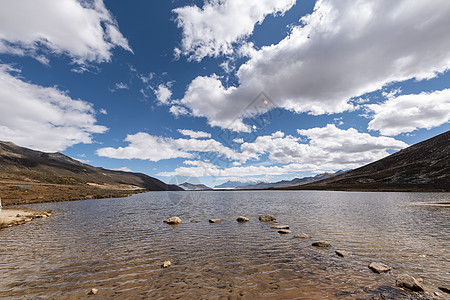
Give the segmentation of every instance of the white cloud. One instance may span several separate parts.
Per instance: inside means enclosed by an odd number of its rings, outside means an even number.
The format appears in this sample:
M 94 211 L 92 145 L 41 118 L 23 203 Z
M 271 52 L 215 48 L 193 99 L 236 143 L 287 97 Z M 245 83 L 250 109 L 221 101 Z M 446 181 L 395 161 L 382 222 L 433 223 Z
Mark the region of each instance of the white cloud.
M 29 55 L 44 63 L 48 63 L 47 54 L 66 54 L 77 64 L 84 65 L 90 62 L 102 62 L 109 61 L 111 57 L 111 50 L 116 47 L 120 47 L 128 51 L 132 52 L 128 42 L 119 31 L 117 23 L 112 15 L 106 8 L 102 0 L 87 1 L 65 0 L 35 0 L 31 1 L 21 0 L 8 1 L 2 0 L 0 4 L 0 53 L 5 53 L 22 56 Z
M 211 134 L 206 132 L 200 131 L 196 131 L 185 129 L 177 129 L 179 130 L 177 131 L 186 136 L 188 136 L 195 139 L 202 138 L 211 138 Z
M 446 0 L 438 0 L 430 2 L 401 0 L 397 1 L 381 0 L 339 1 L 321 0 L 316 3 L 314 13 L 302 18 L 302 25 L 294 27 L 288 36 L 278 44 L 264 47 L 260 50 L 254 52 L 248 62 L 240 66 L 236 74 L 239 86 L 225 87 L 219 77 L 215 75 L 197 77 L 190 83 L 180 104 L 188 108 L 193 116 L 206 117 L 210 125 L 240 131 L 250 131 L 250 127 L 243 122 L 244 117 L 256 113 L 245 109 L 262 90 L 280 107 L 299 113 L 306 112 L 316 115 L 338 113 L 355 108 L 349 100 L 380 89 L 391 82 L 399 82 L 413 78 L 420 80 L 432 78 L 450 68 L 450 2 Z
M 115 88 L 116 90 L 119 89 L 129 89 L 128 85 L 126 83 L 120 82 L 115 84 Z
M 160 172 L 159 176 L 184 176 L 199 177 L 203 176 L 245 178 L 249 176 L 264 176 L 268 174 L 272 176 L 290 174 L 307 171 L 318 172 L 332 171 L 340 169 L 352 169 L 390 155 L 386 150 L 397 150 L 407 147 L 407 144 L 389 137 L 375 137 L 365 133 L 361 133 L 354 129 L 342 130 L 333 125 L 327 125 L 326 127 L 303 130 L 298 130 L 299 134 L 309 139 L 308 143 L 301 143 L 301 137 L 287 136 L 282 132 L 276 132 L 271 135 L 258 137 L 253 143 L 243 143 L 239 155 L 247 160 L 252 159 L 259 160 L 262 155 L 268 154 L 268 165 L 260 165 L 256 164 L 243 166 L 232 164 L 232 167 L 223 168 L 210 162 L 186 161 L 185 166 L 177 168 L 171 172 Z
M 113 169 L 114 170 L 126 172 L 133 172 L 133 170 L 127 167 L 122 167 Z
M 172 95 L 172 91 L 170 89 L 170 84 L 161 84 L 156 88 L 154 90 L 155 96 L 156 96 L 158 101 L 162 104 L 166 104 L 164 105 L 170 104 L 170 99 Z
M 429 129 L 446 123 L 450 121 L 450 89 L 444 89 L 443 91 L 423 92 L 419 94 L 414 94 L 395 96 L 395 94 L 387 94 L 388 100 L 383 103 L 367 105 L 368 109 L 374 112 L 373 118 L 369 123 L 368 130 L 378 130 L 383 135 L 395 136 L 402 133 L 411 132 L 417 129 L 424 128 Z
M 244 141 L 243 138 L 236 138 L 232 140 L 233 142 L 241 144 L 245 142 Z
M 183 37 L 181 45 L 181 49 L 176 49 L 174 54 L 178 57 L 183 54 L 194 60 L 199 61 L 208 56 L 213 57 L 232 54 L 234 45 L 244 42 L 246 38 L 252 34 L 255 24 L 261 24 L 267 15 L 272 15 L 283 14 L 287 11 L 295 4 L 296 0 L 249 0 L 245 1 L 235 0 L 205 0 L 202 8 L 195 6 L 187 6 L 174 9 L 173 12 L 177 14 L 176 22 L 183 32 Z
M 243 159 L 243 156 L 239 155 L 233 150 L 224 146 L 220 143 L 212 139 L 201 140 L 195 139 L 185 139 L 181 138 L 177 139 L 153 136 L 143 132 L 140 132 L 133 135 L 128 135 L 125 141 L 129 142 L 129 145 L 125 147 L 114 148 L 110 147 L 98 149 L 96 153 L 100 156 L 119 159 L 139 159 L 153 161 L 158 161 L 166 159 L 181 158 L 192 158 L 196 157 L 197 153 L 216 153 L 229 159 L 236 160 Z
M 0 65 L 0 140 L 11 141 L 22 146 L 44 151 L 61 151 L 73 145 L 80 143 L 92 143 L 92 134 L 105 132 L 107 128 L 96 124 L 95 111 L 92 104 L 78 99 L 72 99 L 64 92 L 54 87 L 44 87 L 26 82 L 11 74 L 14 70 L 6 65 Z
M 177 105 L 174 105 L 170 107 L 169 111 L 176 117 L 180 116 L 181 115 L 188 115 L 189 113 L 187 109 L 185 107 Z

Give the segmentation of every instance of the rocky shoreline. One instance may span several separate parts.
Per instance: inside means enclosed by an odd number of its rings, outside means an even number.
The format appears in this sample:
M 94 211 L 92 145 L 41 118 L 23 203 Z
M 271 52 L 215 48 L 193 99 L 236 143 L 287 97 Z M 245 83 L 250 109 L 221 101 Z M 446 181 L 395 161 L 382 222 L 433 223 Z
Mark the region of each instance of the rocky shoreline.
M 398 274 L 389 266 L 383 263 L 374 261 L 367 266 L 375 276 L 388 276 L 393 275 L 392 286 L 381 286 L 379 292 L 370 299 L 394 299 L 417 300 L 446 299 L 449 295 L 449 291 L 448 287 L 440 287 L 432 288 L 424 285 L 423 279 L 414 277 L 408 274 Z M 275 216 L 271 215 L 260 215 L 258 219 L 262 223 L 266 223 L 272 229 L 277 230 L 280 235 L 285 235 L 293 232 L 289 229 L 289 225 L 280 225 Z M 312 248 L 322 249 L 325 251 L 333 247 L 331 243 L 323 240 L 319 240 L 311 243 Z M 174 216 L 164 220 L 164 223 L 174 226 L 180 225 L 183 221 L 178 217 Z M 351 253 L 340 249 L 334 249 L 335 254 L 343 259 L 351 257 Z M 309 239 L 312 237 L 305 233 L 295 234 L 294 238 Z M 244 216 L 240 216 L 235 220 L 241 222 L 244 220 L 249 223 L 250 218 Z M 208 220 L 209 223 L 218 223 L 226 219 L 213 218 Z M 166 260 L 160 268 L 167 268 L 173 263 Z M 369 277 L 370 272 L 367 272 Z M 196 220 L 197 223 L 201 221 Z
M 13 208 L 2 208 L 0 211 L 0 230 L 4 228 L 8 228 L 14 226 L 28 223 L 35 219 L 40 218 L 49 218 L 52 214 L 52 210 L 33 210 L 25 208 L 19 208 L 21 209 Z

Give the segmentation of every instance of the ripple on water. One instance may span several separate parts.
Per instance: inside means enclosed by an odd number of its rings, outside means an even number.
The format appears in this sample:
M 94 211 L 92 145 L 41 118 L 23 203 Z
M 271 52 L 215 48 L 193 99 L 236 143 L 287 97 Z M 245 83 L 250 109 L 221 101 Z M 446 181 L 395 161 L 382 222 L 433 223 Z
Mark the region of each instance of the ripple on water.
M 450 211 L 445 207 L 409 205 L 414 202 L 449 202 L 450 195 L 444 194 L 312 192 L 293 191 L 274 192 L 157 192 L 135 195 L 129 198 L 78 201 L 35 205 L 36 208 L 52 209 L 55 213 L 51 218 L 38 220 L 22 226 L 0 231 L 0 299 L 20 296 L 71 299 L 85 298 L 87 292 L 93 287 L 99 288 L 101 297 L 121 299 L 126 298 L 215 298 L 226 297 L 250 299 L 278 298 L 301 299 L 364 299 L 380 291 L 382 286 L 392 286 L 395 274 L 405 272 L 423 278 L 427 286 L 434 290 L 440 285 L 449 285 L 449 279 Z M 280 222 L 290 226 L 292 234 L 281 235 L 266 224 L 258 221 L 258 214 L 274 214 Z M 366 266 L 374 260 L 386 263 L 393 268 L 392 274 L 374 275 Z M 326 240 L 332 243 L 332 249 L 318 249 L 311 246 L 312 240 Z M 175 215 L 183 219 L 183 224 L 176 226 L 165 225 L 162 220 Z M 351 252 L 348 257 L 340 258 L 333 252 L 337 249 Z M 295 239 L 294 235 L 303 232 L 312 235 L 313 239 Z M 235 221 L 240 214 L 250 218 L 250 222 L 242 224 Z M 160 264 L 169 259 L 172 263 L 171 268 L 161 269 Z M 211 224 L 207 221 L 211 218 L 221 218 L 223 222 Z

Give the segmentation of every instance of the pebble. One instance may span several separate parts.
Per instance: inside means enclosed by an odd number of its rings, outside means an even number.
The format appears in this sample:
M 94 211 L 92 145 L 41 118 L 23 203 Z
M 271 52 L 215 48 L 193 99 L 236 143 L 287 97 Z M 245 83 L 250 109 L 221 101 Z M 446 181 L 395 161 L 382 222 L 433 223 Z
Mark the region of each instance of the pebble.
M 335 251 L 336 255 L 337 255 L 341 257 L 344 257 L 349 255 L 349 252 L 342 250 L 337 250 Z
M 391 270 L 392 269 L 388 266 L 382 263 L 378 262 L 371 262 L 368 267 L 374 272 L 379 274 L 387 272 Z
M 249 220 L 250 219 L 244 216 L 239 216 L 237 219 L 238 222 L 248 222 Z
M 263 222 L 267 222 L 276 221 L 276 218 L 272 215 L 260 215 L 259 218 L 260 221 Z
M 423 292 L 424 290 L 422 286 L 418 281 L 417 279 L 412 276 L 405 274 L 400 274 L 402 275 L 398 275 L 395 283 L 396 285 L 397 286 L 409 289 L 410 290 L 417 292 Z
M 172 225 L 176 225 L 182 223 L 182 221 L 179 217 L 175 216 L 173 217 L 171 217 L 163 221 L 165 223 Z
M 289 229 L 289 225 L 276 225 L 274 226 L 269 227 L 272 229 Z
M 99 290 L 95 288 L 94 288 L 90 290 L 88 294 L 89 295 L 96 295 L 97 294 Z
M 331 244 L 329 242 L 325 241 L 316 241 L 318 242 L 314 242 L 313 241 L 312 246 L 319 247 L 331 247 Z

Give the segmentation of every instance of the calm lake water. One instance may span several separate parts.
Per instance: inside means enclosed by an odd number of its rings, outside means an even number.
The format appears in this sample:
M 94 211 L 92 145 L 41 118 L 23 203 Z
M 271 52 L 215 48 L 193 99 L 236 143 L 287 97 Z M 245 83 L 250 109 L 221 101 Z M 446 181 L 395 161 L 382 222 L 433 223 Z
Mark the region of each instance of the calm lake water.
M 40 209 L 53 209 L 54 215 L 47 219 L 39 219 L 27 224 L 0 231 L 0 298 L 11 299 L 29 298 L 34 299 L 85 299 L 90 288 L 99 288 L 96 298 L 137 299 L 163 299 L 172 298 L 215 299 L 369 299 L 384 291 L 391 292 L 397 274 L 406 273 L 423 279 L 425 288 L 438 292 L 437 286 L 450 286 L 450 207 L 413 205 L 414 202 L 450 202 L 450 194 L 430 193 L 379 193 L 288 191 L 243 191 L 239 192 L 151 192 L 126 198 L 91 200 L 33 205 L 26 207 Z M 290 226 L 293 233 L 282 235 L 257 219 L 259 214 L 274 214 L 281 224 Z M 392 273 L 380 275 L 369 270 L 367 266 L 371 261 L 380 261 L 392 267 Z M 164 225 L 163 220 L 172 216 L 179 216 L 184 222 L 178 226 Z M 332 248 L 322 249 L 312 247 L 311 242 L 324 239 L 332 244 Z M 242 224 L 235 221 L 240 214 L 249 217 L 251 222 Z M 343 258 L 336 256 L 335 250 L 348 250 L 351 254 Z M 312 235 L 312 239 L 298 239 L 293 236 L 302 233 Z M 171 260 L 172 266 L 166 269 L 159 268 L 164 260 Z M 211 218 L 222 218 L 223 222 L 212 224 L 207 221 Z

